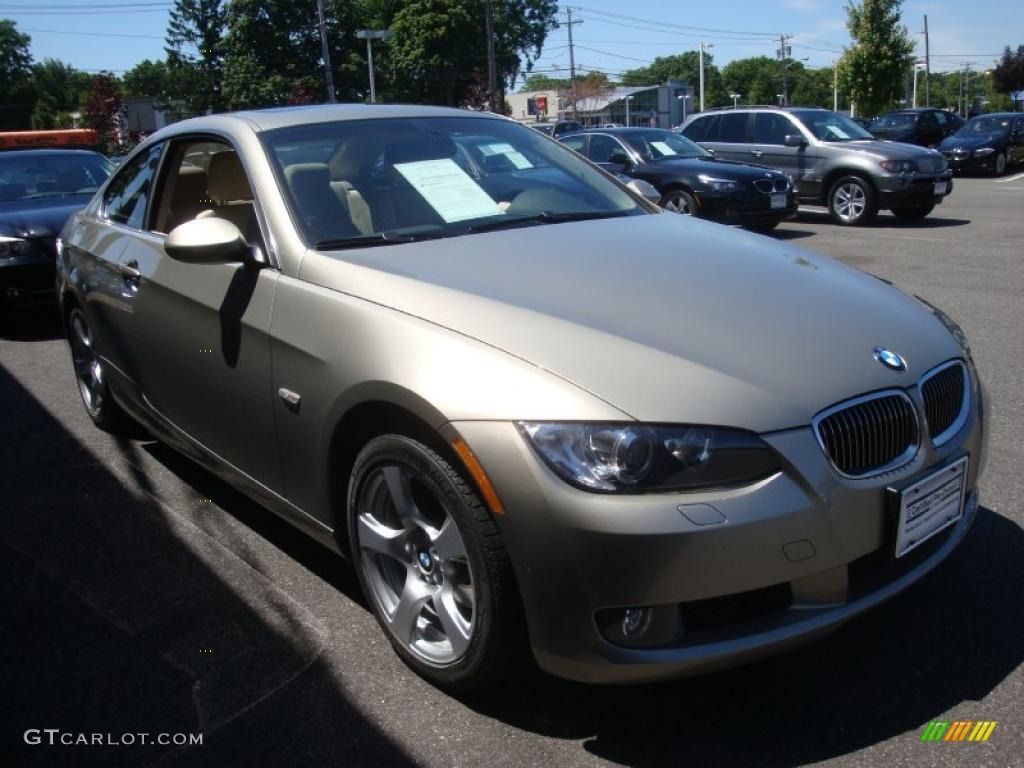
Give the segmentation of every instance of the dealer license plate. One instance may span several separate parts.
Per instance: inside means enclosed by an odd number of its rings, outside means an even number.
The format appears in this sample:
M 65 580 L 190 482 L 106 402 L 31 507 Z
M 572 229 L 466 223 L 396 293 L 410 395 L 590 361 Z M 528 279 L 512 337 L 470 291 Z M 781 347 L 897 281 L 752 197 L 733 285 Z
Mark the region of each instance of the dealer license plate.
M 943 195 L 947 193 L 948 187 L 948 182 L 944 181 L 934 182 L 934 194 L 939 195 Z
M 946 466 L 901 492 L 895 554 L 897 558 L 906 554 L 962 517 L 964 508 L 965 487 L 968 458 L 964 457 Z
M 770 209 L 783 209 L 787 207 L 787 193 L 772 193 L 770 200 Z

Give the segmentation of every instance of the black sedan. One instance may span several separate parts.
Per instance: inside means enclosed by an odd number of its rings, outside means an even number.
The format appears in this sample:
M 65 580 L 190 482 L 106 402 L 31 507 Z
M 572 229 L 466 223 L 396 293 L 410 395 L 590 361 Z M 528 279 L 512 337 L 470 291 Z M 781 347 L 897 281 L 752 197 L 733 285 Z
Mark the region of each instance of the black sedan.
M 80 150 L 39 149 L 0 152 L 0 307 L 52 301 L 54 294 L 56 250 L 56 239 L 67 219 L 87 204 L 95 191 L 111 173 L 111 163 L 99 153 Z
M 610 172 L 646 181 L 656 188 L 661 195 L 660 205 L 667 210 L 743 226 L 760 231 L 770 230 L 795 213 L 797 206 L 793 188 L 788 177 L 780 172 L 760 166 L 716 160 L 711 153 L 677 133 L 664 130 L 644 128 L 619 128 L 590 131 L 559 137 L 561 141 Z
M 876 138 L 914 144 L 927 147 L 935 147 L 946 137 L 957 131 L 964 122 L 959 116 L 949 111 L 930 108 L 913 108 L 886 113 L 871 123 L 868 129 Z
M 1001 176 L 1013 163 L 1024 163 L 1024 115 L 1017 113 L 990 113 L 970 119 L 953 135 L 945 139 L 938 148 L 947 159 L 949 166 L 955 171 L 987 171 Z

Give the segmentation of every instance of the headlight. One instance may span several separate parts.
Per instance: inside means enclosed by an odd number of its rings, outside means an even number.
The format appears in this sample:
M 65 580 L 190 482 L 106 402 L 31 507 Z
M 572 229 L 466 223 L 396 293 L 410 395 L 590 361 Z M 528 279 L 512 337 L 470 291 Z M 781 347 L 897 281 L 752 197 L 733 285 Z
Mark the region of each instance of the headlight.
M 973 155 L 977 157 L 986 156 L 995 152 L 995 149 L 991 147 L 984 147 L 974 151 Z
M 971 346 L 964 332 L 957 322 L 950 317 L 943 311 L 922 297 L 915 295 L 915 297 L 927 307 L 932 313 L 946 328 L 962 348 L 969 360 L 971 357 Z
M 519 429 L 546 463 L 564 480 L 584 490 L 635 493 L 658 491 L 679 491 L 743 485 L 766 477 L 779 470 L 779 462 L 773 451 L 756 435 L 742 430 L 701 426 L 656 426 L 626 424 L 529 423 L 518 423 Z
M 726 192 L 735 190 L 738 185 L 735 181 L 717 178 L 703 174 L 697 177 L 702 183 L 708 186 L 713 190 L 717 192 Z
M 31 247 L 29 242 L 23 239 L 19 238 L 4 236 L 0 236 L 0 258 L 14 258 L 30 254 Z
M 887 160 L 880 162 L 880 166 L 887 171 L 892 173 L 913 172 L 915 169 L 915 164 L 911 161 L 905 161 Z

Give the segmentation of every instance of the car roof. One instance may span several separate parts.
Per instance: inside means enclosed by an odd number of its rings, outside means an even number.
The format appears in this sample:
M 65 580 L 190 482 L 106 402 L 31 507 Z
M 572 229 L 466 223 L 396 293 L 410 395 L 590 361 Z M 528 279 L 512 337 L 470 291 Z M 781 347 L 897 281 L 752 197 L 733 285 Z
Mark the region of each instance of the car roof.
M 981 118 L 998 118 L 1002 119 L 1007 118 L 1024 117 L 1024 113 L 1016 112 L 994 112 L 990 113 L 983 113 L 968 119 L 973 120 Z

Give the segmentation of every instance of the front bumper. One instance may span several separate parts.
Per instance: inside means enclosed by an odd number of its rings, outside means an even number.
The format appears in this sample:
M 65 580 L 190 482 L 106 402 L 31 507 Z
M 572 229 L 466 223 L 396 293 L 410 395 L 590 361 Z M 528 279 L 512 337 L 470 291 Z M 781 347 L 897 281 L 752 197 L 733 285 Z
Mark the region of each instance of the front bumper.
M 906 588 L 942 561 L 968 533 L 978 503 L 977 482 L 985 462 L 985 437 L 976 396 L 969 417 L 956 437 L 938 449 L 923 445 L 911 464 L 878 478 L 847 480 L 831 469 L 809 427 L 762 436 L 781 455 L 784 471 L 751 486 L 725 491 L 676 494 L 623 495 L 595 494 L 574 489 L 553 474 L 509 422 L 461 422 L 453 425 L 480 459 L 507 511 L 498 523 L 516 569 L 535 657 L 542 668 L 558 676 L 591 683 L 637 682 L 664 679 L 731 666 L 807 642 Z M 967 510 L 957 523 L 899 560 L 892 560 L 884 488 L 910 483 L 963 453 L 969 455 Z M 683 634 L 653 647 L 625 647 L 598 626 L 606 610 L 652 605 L 656 612 L 677 611 L 687 625 Z
M 695 191 L 701 217 L 723 223 L 753 226 L 759 224 L 776 223 L 794 216 L 798 207 L 794 191 L 792 187 L 786 193 L 786 207 L 774 209 L 770 207 L 770 195 L 752 190 L 742 190 L 730 193 L 720 193 L 701 191 Z
M 972 155 L 965 157 L 947 156 L 947 162 L 951 170 L 958 173 L 976 171 L 993 171 L 995 167 L 995 160 L 998 153 L 993 153 L 978 157 Z
M 940 174 L 893 174 L 880 177 L 876 179 L 879 197 L 879 207 L 884 209 L 912 205 L 939 204 L 953 191 L 952 171 L 948 170 Z M 938 183 L 946 183 L 945 193 L 936 194 L 934 186 Z

